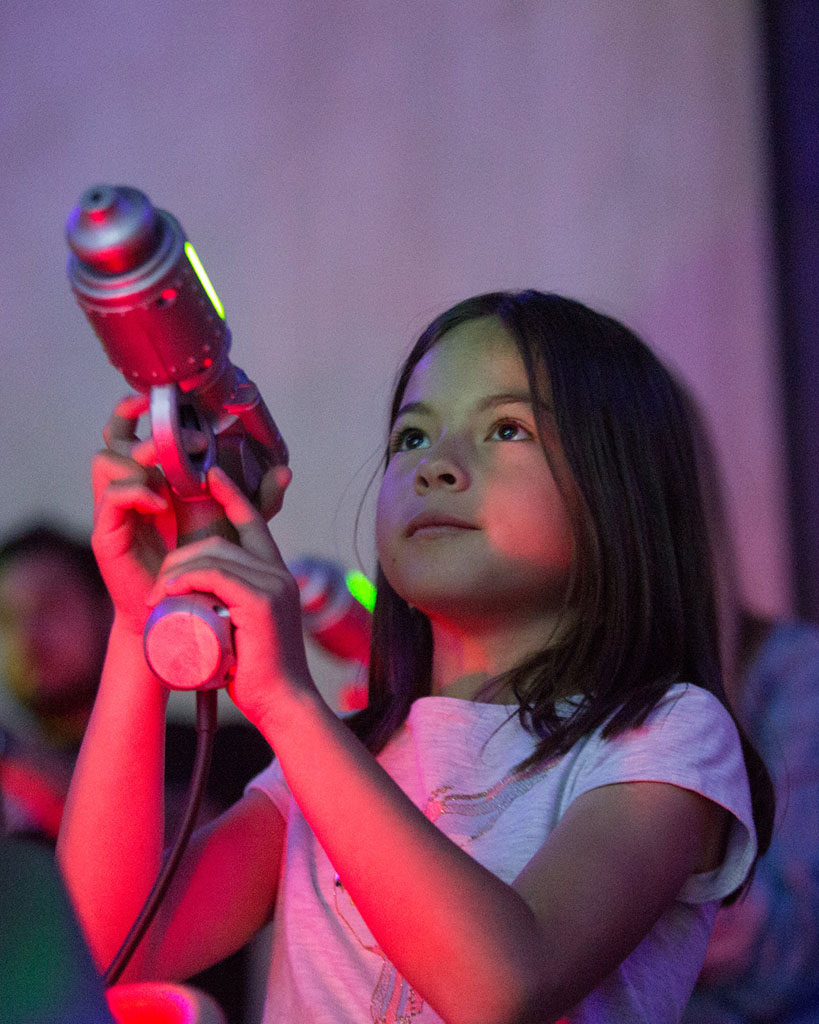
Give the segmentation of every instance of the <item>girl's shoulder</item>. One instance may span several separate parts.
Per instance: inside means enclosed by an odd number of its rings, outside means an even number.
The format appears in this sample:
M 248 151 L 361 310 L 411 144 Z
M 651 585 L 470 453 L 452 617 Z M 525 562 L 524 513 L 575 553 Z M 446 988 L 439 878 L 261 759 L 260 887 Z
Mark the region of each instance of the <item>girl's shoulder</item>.
M 675 728 L 682 730 L 697 729 L 704 726 L 711 728 L 717 727 L 727 737 L 738 736 L 738 731 L 732 715 L 722 700 L 709 690 L 692 683 L 683 682 L 672 685 L 660 699 L 645 719 L 648 726 L 663 729 Z
M 569 800 L 592 788 L 619 783 L 642 782 L 665 783 L 693 791 L 725 808 L 732 818 L 728 847 L 719 874 L 693 876 L 682 897 L 693 902 L 722 898 L 739 885 L 750 870 L 756 855 L 756 840 L 749 783 L 738 729 L 728 709 L 714 694 L 694 684 L 677 684 L 670 688 L 641 725 L 606 738 L 605 725 L 580 741 L 568 756 L 573 760 Z
M 671 686 L 640 725 L 612 734 L 607 721 L 577 743 L 572 753 L 587 771 L 633 774 L 633 781 L 662 774 L 662 780 L 697 788 L 688 784 L 695 780 L 713 780 L 711 786 L 737 786 L 741 791 L 747 783 L 739 731 L 731 714 L 722 701 L 709 691 L 693 684 L 682 683 Z

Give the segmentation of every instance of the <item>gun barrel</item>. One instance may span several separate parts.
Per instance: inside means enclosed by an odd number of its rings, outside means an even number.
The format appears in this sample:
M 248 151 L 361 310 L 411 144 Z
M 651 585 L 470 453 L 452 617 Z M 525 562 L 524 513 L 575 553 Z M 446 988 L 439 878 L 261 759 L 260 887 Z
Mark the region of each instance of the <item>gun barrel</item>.
M 113 365 L 135 389 L 146 392 L 153 386 L 175 383 L 185 392 L 201 386 L 202 382 L 223 372 L 230 347 L 230 334 L 221 311 L 214 302 L 190 256 L 190 245 L 178 221 L 165 210 L 156 209 L 142 192 L 126 186 L 97 185 L 85 191 L 68 218 L 66 233 L 71 252 L 68 262 L 68 276 L 77 301 L 85 313 Z

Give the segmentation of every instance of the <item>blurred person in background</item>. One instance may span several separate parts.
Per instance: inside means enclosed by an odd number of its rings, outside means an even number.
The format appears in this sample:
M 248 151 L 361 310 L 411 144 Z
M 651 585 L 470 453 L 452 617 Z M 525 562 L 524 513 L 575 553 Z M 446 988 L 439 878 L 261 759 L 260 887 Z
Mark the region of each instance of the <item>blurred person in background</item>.
M 701 974 L 684 1018 L 684 1024 L 808 1024 L 819 1022 L 819 753 L 819 627 L 810 623 L 761 615 L 742 592 L 718 459 L 702 413 L 689 394 L 691 423 L 698 440 L 700 469 L 720 585 L 726 688 L 736 714 L 769 769 L 776 790 L 777 816 L 771 845 L 757 865 L 753 883 L 742 899 L 719 910 Z
M 52 850 L 72 769 L 97 688 L 113 611 L 89 545 L 51 524 L 33 523 L 6 536 L 0 544 L 0 886 L 0 963 L 0 1019 L 22 1023 L 51 1024 L 70 1019 L 81 1024 L 113 1023 L 104 998 L 102 986 L 60 880 Z
M 7 825 L 10 832 L 32 832 L 54 841 L 74 763 L 96 693 L 112 617 L 111 605 L 89 544 L 50 524 L 36 522 L 13 533 L 0 544 L 0 782 L 5 801 Z
M 38 520 L 24 525 L 0 539 L 0 795 L 4 804 L 6 834 L 54 846 L 71 774 L 96 694 L 112 620 L 112 607 L 89 542 L 62 526 Z M 215 736 L 211 766 L 198 820 L 201 825 L 239 799 L 247 782 L 267 766 L 272 757 L 269 746 L 255 729 L 243 720 L 222 723 Z M 167 838 L 172 841 L 184 812 L 196 749 L 196 731 L 192 721 L 170 720 L 166 732 Z M 247 947 L 193 980 L 216 999 L 233 1024 L 248 1020 L 252 958 Z M 42 871 L 39 852 L 31 871 Z M 17 859 L 23 855 L 17 847 L 12 848 Z

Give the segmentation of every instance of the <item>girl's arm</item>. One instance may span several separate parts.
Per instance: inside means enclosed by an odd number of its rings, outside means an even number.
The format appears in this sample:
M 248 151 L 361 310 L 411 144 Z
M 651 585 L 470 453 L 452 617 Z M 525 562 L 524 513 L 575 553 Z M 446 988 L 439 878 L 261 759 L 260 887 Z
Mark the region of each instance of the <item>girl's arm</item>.
M 164 722 L 166 698 L 145 665 L 140 638 L 132 634 L 120 618 L 115 618 L 98 695 L 76 764 L 62 820 L 57 847 L 58 860 L 99 969 L 106 968 L 142 906 L 161 862 L 164 821 Z
M 512 885 L 507 885 L 455 845 L 425 817 L 321 699 L 307 671 L 298 616 L 298 592 L 260 518 L 219 471 L 211 473 L 211 493 L 223 504 L 241 537 L 241 552 L 220 540 L 207 541 L 170 556 L 152 599 L 194 589 L 211 590 L 228 606 L 237 629 L 238 672 L 230 694 L 274 748 L 295 799 L 382 949 L 401 973 L 448 1023 L 554 1021 L 586 994 L 646 935 L 691 872 L 715 864 L 725 812 L 698 795 L 669 785 L 650 783 L 618 784 L 591 791 L 576 800 L 550 838 Z
M 611 785 L 588 792 L 574 802 L 548 840 L 510 887 L 454 844 L 425 817 L 326 707 L 307 696 L 281 700 L 267 728 L 293 795 L 385 955 L 448 1023 L 555 1021 L 592 990 L 639 943 L 680 890 L 690 873 L 711 862 L 705 855 L 722 833 L 722 810 L 696 794 L 667 784 L 641 783 Z
M 146 665 L 142 643 L 144 623 L 150 610 L 147 600 L 160 566 L 173 544 L 174 524 L 166 492 L 151 468 L 151 444 L 139 445 L 133 431 L 145 400 L 138 397 L 121 402 L 105 430 L 109 450 L 95 458 L 93 475 L 95 498 L 94 550 L 115 606 L 115 617 L 99 691 L 72 780 L 58 843 L 58 858 L 99 968 L 108 966 L 137 916 L 160 868 L 164 833 L 164 739 L 167 692 Z M 258 796 L 247 800 L 194 838 L 178 873 L 181 884 L 173 885 L 128 974 L 183 978 L 241 945 L 270 913 L 284 828 L 279 812 Z M 201 927 L 203 911 L 219 910 L 218 926 Z M 281 488 L 268 494 L 270 505 L 280 504 Z M 197 898 L 184 900 L 186 890 Z
M 99 970 L 106 970 L 138 914 L 161 868 L 164 828 L 164 716 L 166 697 L 153 675 L 146 669 L 141 637 L 133 637 L 118 620 L 114 625 L 102 682 L 71 784 L 58 843 L 58 860 Z M 183 980 L 240 948 L 271 917 L 284 834 L 284 821 L 268 799 L 255 791 L 194 835 L 156 917 L 123 976 L 125 981 L 141 978 Z

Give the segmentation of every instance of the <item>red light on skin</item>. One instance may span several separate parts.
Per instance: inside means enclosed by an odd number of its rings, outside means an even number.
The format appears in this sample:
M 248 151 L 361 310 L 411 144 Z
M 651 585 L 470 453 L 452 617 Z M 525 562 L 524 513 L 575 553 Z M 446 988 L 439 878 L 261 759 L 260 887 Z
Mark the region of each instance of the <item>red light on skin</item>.
M 339 690 L 338 697 L 339 710 L 343 712 L 352 712 L 366 708 L 368 704 L 368 688 L 366 684 L 362 683 L 351 683 L 344 686 Z
M 178 293 L 176 289 L 172 288 L 166 288 L 161 294 L 161 298 L 165 303 L 169 303 L 173 302 L 176 298 Z
M 225 1018 L 217 1004 L 208 994 L 184 985 L 156 982 L 137 982 L 114 985 L 106 990 L 106 999 L 112 1015 L 117 1024 L 193 1024 L 206 1021 L 212 1024 L 225 1024 Z
M 213 362 L 212 358 L 207 358 L 203 360 L 203 365 L 204 367 L 208 367 L 212 366 Z

